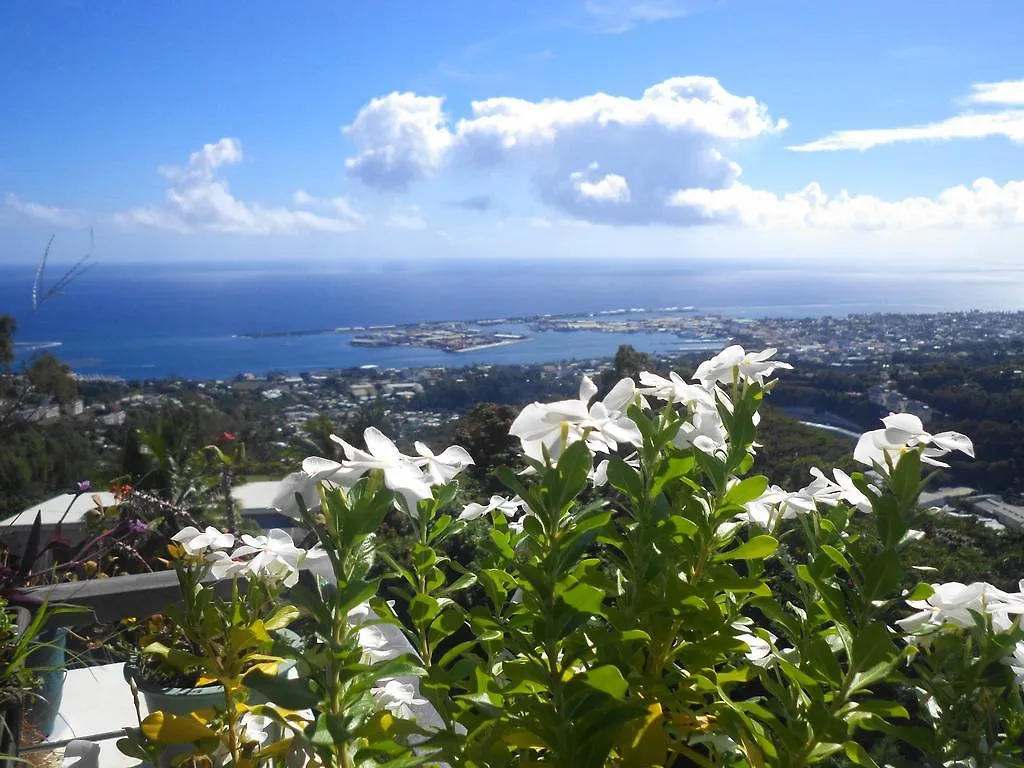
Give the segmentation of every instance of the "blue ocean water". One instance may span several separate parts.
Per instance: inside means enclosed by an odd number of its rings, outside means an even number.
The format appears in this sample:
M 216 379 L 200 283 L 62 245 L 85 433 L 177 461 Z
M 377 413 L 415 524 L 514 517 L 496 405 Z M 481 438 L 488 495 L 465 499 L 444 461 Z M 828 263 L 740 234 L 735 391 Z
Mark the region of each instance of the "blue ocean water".
M 544 333 L 527 343 L 455 355 L 428 349 L 351 347 L 343 335 L 297 336 L 256 339 L 239 337 L 245 333 L 446 320 L 464 320 L 633 308 L 693 305 L 702 311 L 749 317 L 840 315 L 875 311 L 920 312 L 975 309 L 1008 310 L 1024 309 L 1024 270 L 919 272 L 913 274 L 837 272 L 804 267 L 766 269 L 657 261 L 590 262 L 582 259 L 570 261 L 394 262 L 367 268 L 349 264 L 99 263 L 59 296 L 31 311 L 34 265 L 0 266 L 0 314 L 16 315 L 21 354 L 48 345 L 78 373 L 114 375 L 130 379 L 167 377 L 224 378 L 245 372 L 301 371 L 375 364 L 384 367 L 457 366 L 478 363 L 539 362 L 613 355 L 619 343 L 629 343 L 644 351 L 671 352 L 683 346 L 681 338 L 654 334 Z M 47 272 L 60 276 L 60 266 L 52 265 Z

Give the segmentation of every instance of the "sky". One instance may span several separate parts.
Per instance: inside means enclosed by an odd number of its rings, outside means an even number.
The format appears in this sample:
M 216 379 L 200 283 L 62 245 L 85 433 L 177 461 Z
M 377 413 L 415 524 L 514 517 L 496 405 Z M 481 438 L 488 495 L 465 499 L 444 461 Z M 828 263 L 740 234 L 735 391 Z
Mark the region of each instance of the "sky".
M 71 260 L 88 249 L 92 229 L 95 257 L 109 261 L 248 261 L 297 259 L 363 264 L 399 259 L 670 259 L 767 265 L 797 263 L 824 270 L 853 264 L 1004 269 L 1018 266 L 1024 212 L 1024 4 L 1007 0 L 817 0 L 300 0 L 103 0 L 5 0 L 0 9 L 0 239 L 0 265 L 35 262 L 52 234 L 54 260 Z

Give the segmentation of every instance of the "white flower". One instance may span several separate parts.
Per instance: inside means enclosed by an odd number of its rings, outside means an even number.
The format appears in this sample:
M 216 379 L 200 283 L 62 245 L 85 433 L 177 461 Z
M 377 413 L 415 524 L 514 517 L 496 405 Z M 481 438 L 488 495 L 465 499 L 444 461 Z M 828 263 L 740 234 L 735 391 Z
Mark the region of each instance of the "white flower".
M 467 505 L 459 516 L 458 520 L 469 521 L 475 520 L 495 510 L 501 511 L 506 517 L 511 518 L 517 514 L 523 503 L 519 496 L 507 499 L 497 495 L 493 495 L 486 506 L 475 502 Z
M 652 373 L 645 371 L 639 374 L 640 382 L 643 387 L 637 391 L 645 395 L 649 395 L 668 402 L 679 403 L 690 407 L 699 402 L 714 407 L 714 399 L 707 389 L 699 385 L 687 383 L 677 372 L 670 372 L 667 379 Z
M 279 484 L 277 493 L 271 502 L 271 506 L 285 515 L 294 519 L 300 519 L 299 507 L 296 498 L 296 493 L 301 497 L 303 506 L 307 509 L 316 508 L 320 503 L 320 498 L 318 490 L 319 479 L 308 473 L 305 469 L 308 463 L 319 461 L 329 461 L 318 457 L 310 457 L 303 461 L 303 471 L 291 473 L 282 480 Z
M 699 400 L 694 409 L 690 422 L 684 422 L 674 440 L 675 447 L 684 448 L 692 446 L 705 453 L 713 454 L 719 451 L 725 450 L 728 437 L 721 416 L 713 403 L 709 405 Z
M 236 723 L 238 741 L 244 744 L 261 744 L 267 740 L 268 736 L 267 730 L 274 721 L 269 717 L 245 711 Z
M 637 401 L 638 396 L 632 379 L 621 379 L 603 400 L 589 405 L 598 389 L 589 377 L 583 376 L 578 399 L 544 404 L 535 402 L 525 407 L 510 426 L 510 435 L 520 438 L 524 453 L 532 459 L 543 462 L 545 449 L 552 460 L 556 460 L 568 445 L 583 439 L 594 453 L 607 453 L 615 450 L 620 442 L 638 446 L 642 444 L 642 436 L 638 428 L 625 413 L 629 405 Z
M 337 436 L 331 434 L 331 439 L 343 446 L 347 459 L 339 465 L 343 473 L 339 482 L 351 485 L 349 481 L 375 469 L 382 470 L 386 487 L 403 497 L 410 511 L 415 510 L 417 501 L 431 498 L 432 493 L 427 479 L 417 465 L 417 460 L 400 453 L 395 444 L 376 428 L 370 427 L 363 432 L 367 451 L 356 448 Z M 323 471 L 327 472 L 328 466 L 324 465 Z M 331 479 L 339 476 L 336 472 Z
M 943 584 L 932 584 L 934 593 L 925 600 L 907 600 L 909 606 L 918 609 L 917 613 L 896 622 L 901 629 L 910 634 L 918 634 L 939 629 L 947 625 L 965 628 L 974 626 L 975 622 L 971 612 L 992 614 L 996 631 L 1005 631 L 1009 626 L 1009 615 L 1024 615 L 1024 598 L 1018 593 L 1007 593 L 985 582 L 976 582 L 966 585 L 957 581 Z
M 922 461 L 931 465 L 944 467 L 949 465 L 936 459 L 956 449 L 973 458 L 974 450 L 971 440 L 961 433 L 949 431 L 933 435 L 925 431 L 920 418 L 908 413 L 892 414 L 882 419 L 885 429 L 870 431 L 862 435 L 854 451 L 854 459 L 867 465 L 895 463 L 904 452 L 923 446 Z
M 373 689 L 373 694 L 394 717 L 409 720 L 415 718 L 411 707 L 427 705 L 427 701 L 417 697 L 414 685 L 410 683 L 404 683 L 395 679 L 390 679 L 381 687 Z
M 818 467 L 812 467 L 810 472 L 814 480 L 798 493 L 806 499 L 827 506 L 836 506 L 841 500 L 863 511 L 870 511 L 871 507 L 869 499 L 856 487 L 851 477 L 838 468 L 832 470 L 835 480 L 829 479 Z
M 243 544 L 231 556 L 236 559 L 253 555 L 246 563 L 246 571 L 254 575 L 261 575 L 282 581 L 286 587 L 294 586 L 298 579 L 298 570 L 301 563 L 308 555 L 307 551 L 296 546 L 291 538 L 285 531 L 278 529 L 271 529 L 266 536 L 252 536 L 244 533 L 241 538 Z
M 773 633 L 765 631 L 770 640 L 766 640 L 752 633 L 753 621 L 746 617 L 742 617 L 731 626 L 740 632 L 736 637 L 747 645 L 749 650 L 744 655 L 753 665 L 765 668 L 774 663 L 775 659 L 771 644 L 776 642 L 777 638 Z
M 469 453 L 463 448 L 459 446 L 451 446 L 436 456 L 424 443 L 417 441 L 414 445 L 417 452 L 421 458 L 414 461 L 419 467 L 426 467 L 426 473 L 433 485 L 443 485 L 451 481 L 454 477 L 468 466 L 475 463 Z
M 795 510 L 789 505 L 784 503 L 793 495 L 776 485 L 772 485 L 758 498 L 744 504 L 745 513 L 741 513 L 739 517 L 749 523 L 754 523 L 768 529 L 774 528 L 780 520 L 789 519 L 795 517 Z
M 1007 658 L 1007 662 L 1016 676 L 1016 680 L 1018 684 L 1024 685 L 1024 641 L 1017 643 L 1011 656 Z
M 608 480 L 607 476 L 609 464 L 609 460 L 602 460 L 588 474 L 588 478 L 595 488 L 604 486 Z M 638 470 L 640 466 L 638 454 L 635 452 L 623 460 L 626 464 Z
M 747 353 L 740 345 L 733 345 L 726 348 L 712 358 L 699 364 L 694 376 L 708 389 L 717 382 L 732 384 L 734 380 L 741 379 L 763 385 L 765 378 L 769 376 L 777 369 L 789 369 L 793 367 L 785 362 L 769 360 L 778 351 L 772 347 L 757 353 Z
M 395 648 L 391 647 L 387 637 L 378 626 L 371 624 L 358 626 L 358 643 L 362 651 L 362 664 L 373 664 L 393 658 L 399 654 Z
M 189 555 L 197 555 L 203 553 L 208 549 L 213 550 L 221 550 L 230 548 L 234 543 L 234 536 L 229 533 L 224 533 L 213 527 L 208 527 L 202 532 L 193 526 L 188 526 L 173 536 L 172 540 L 180 544 Z
M 222 579 L 235 576 L 245 572 L 247 566 L 246 562 L 233 559 L 229 554 L 223 551 L 216 551 L 206 554 L 206 562 L 210 564 L 210 571 L 213 576 L 218 579 Z

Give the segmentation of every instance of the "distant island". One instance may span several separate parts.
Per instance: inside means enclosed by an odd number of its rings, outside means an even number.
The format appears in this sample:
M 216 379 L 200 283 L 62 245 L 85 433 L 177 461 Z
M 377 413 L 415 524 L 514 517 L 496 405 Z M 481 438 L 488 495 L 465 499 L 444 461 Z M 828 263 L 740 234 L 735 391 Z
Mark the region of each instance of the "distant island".
M 470 321 L 443 321 L 367 326 L 346 326 L 319 329 L 249 332 L 239 336 L 253 339 L 336 334 L 356 334 L 347 342 L 352 346 L 377 348 L 390 347 L 414 347 L 435 349 L 452 353 L 464 353 L 530 341 L 532 337 L 521 333 L 484 331 L 480 326 L 526 325 L 536 332 L 558 331 L 562 332 L 591 331 L 614 333 L 673 333 L 681 337 L 704 334 L 713 336 L 721 330 L 721 319 L 717 316 L 696 317 L 696 307 L 680 307 L 615 309 L 588 313 L 549 314 L 520 317 L 479 319 Z M 639 317 L 622 318 L 626 315 Z

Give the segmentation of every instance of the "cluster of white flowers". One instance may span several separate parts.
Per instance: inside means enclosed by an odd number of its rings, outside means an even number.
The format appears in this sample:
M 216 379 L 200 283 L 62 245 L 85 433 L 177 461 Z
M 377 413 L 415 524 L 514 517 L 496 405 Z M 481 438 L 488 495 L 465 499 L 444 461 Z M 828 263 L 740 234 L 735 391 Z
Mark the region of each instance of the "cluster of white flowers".
M 401 648 L 397 642 L 389 639 L 382 629 L 376 615 L 368 603 L 361 603 L 348 613 L 349 622 L 357 627 L 358 642 L 362 652 L 362 664 L 374 664 L 396 658 L 402 654 Z M 381 680 L 372 692 L 376 701 L 394 716 L 403 719 L 414 719 L 413 706 L 426 706 L 427 700 L 418 697 L 415 684 L 403 682 L 393 678 L 386 678 Z
M 173 536 L 172 540 L 178 543 L 189 556 L 200 558 L 209 565 L 211 573 L 218 579 L 239 575 L 263 578 L 272 581 L 279 581 L 288 588 L 297 583 L 300 568 L 305 561 L 323 557 L 326 553 L 318 546 L 307 550 L 296 546 L 286 531 L 271 528 L 266 535 L 254 536 L 243 534 L 238 541 L 242 543 L 229 553 L 236 544 L 235 536 L 208 526 L 203 532 L 192 526 L 188 526 Z
M 320 457 L 309 457 L 303 461 L 302 471 L 286 478 L 285 489 L 274 502 L 278 508 L 289 509 L 294 505 L 294 494 L 299 492 L 307 505 L 314 506 L 318 497 L 316 485 L 325 481 L 344 487 L 350 487 L 370 470 L 382 470 L 386 487 L 404 499 L 409 510 L 414 510 L 419 500 L 432 498 L 431 486 L 447 484 L 459 473 L 475 462 L 466 450 L 458 446 L 452 446 L 436 455 L 424 443 L 414 443 L 418 456 L 403 455 L 394 443 L 376 428 L 370 427 L 364 431 L 365 450 L 357 448 L 336 435 L 331 435 L 331 439 L 342 447 L 346 458 L 340 462 Z
M 936 459 L 955 450 L 960 451 L 973 458 L 974 450 L 971 440 L 961 433 L 949 431 L 933 435 L 926 432 L 919 417 L 908 413 L 891 414 L 883 419 L 884 429 L 871 431 L 862 435 L 854 451 L 854 459 L 869 466 L 895 464 L 904 452 L 923 446 L 922 462 L 946 468 L 947 464 Z
M 1020 580 L 1017 592 L 1006 592 L 986 582 L 976 582 L 969 584 L 954 582 L 932 585 L 933 592 L 926 600 L 907 600 L 908 605 L 917 610 L 914 614 L 896 622 L 903 631 L 926 641 L 930 634 L 975 626 L 975 615 L 988 616 L 994 632 L 1006 632 L 1020 626 L 1024 616 L 1024 580 Z M 1019 683 L 1024 685 L 1024 641 L 1016 644 L 1005 661 L 1011 667 Z
M 719 412 L 720 405 L 731 411 L 732 405 L 728 395 L 719 385 L 740 382 L 764 384 L 765 378 L 777 369 L 792 368 L 789 364 L 771 359 L 777 350 L 767 349 L 758 353 L 748 353 L 735 344 L 699 366 L 695 375 L 699 383 L 689 383 L 673 371 L 667 378 L 645 371 L 639 374 L 640 388 L 629 378 L 621 379 L 602 400 L 593 402 L 598 388 L 589 377 L 583 377 L 578 398 L 543 404 L 536 402 L 526 406 L 512 424 L 509 434 L 520 439 L 524 454 L 535 461 L 556 460 L 570 444 L 583 440 L 594 454 L 610 454 L 622 445 L 642 446 L 642 434 L 627 413 L 630 405 L 648 408 L 647 396 L 683 406 L 689 410 L 689 418 L 682 426 L 676 440 L 677 447 L 693 447 L 711 454 L 724 449 L 728 437 Z M 607 476 L 598 469 L 591 477 L 598 486 L 605 481 Z
M 525 407 L 511 425 L 510 434 L 520 439 L 524 454 L 535 461 L 557 460 L 567 446 L 583 439 L 593 453 L 609 453 L 617 449 L 619 443 L 637 446 L 642 445 L 642 436 L 637 426 L 626 414 L 628 407 L 637 402 L 637 391 L 633 380 L 625 377 L 601 400 L 590 404 L 597 393 L 597 387 L 589 377 L 583 376 L 578 398 L 543 404 L 535 402 Z

